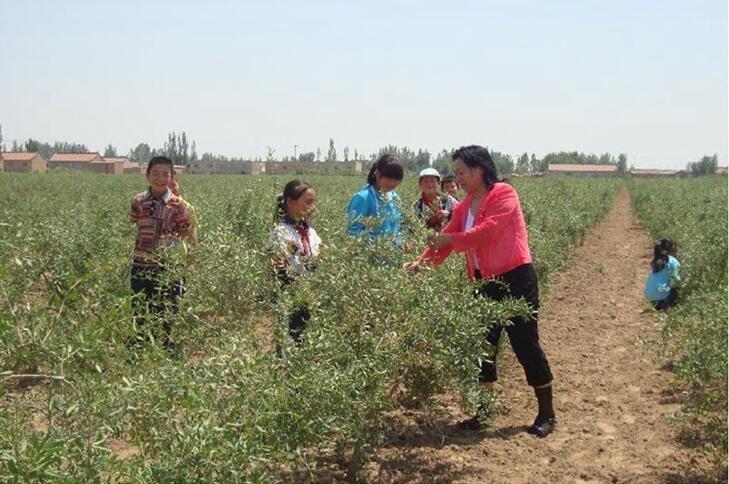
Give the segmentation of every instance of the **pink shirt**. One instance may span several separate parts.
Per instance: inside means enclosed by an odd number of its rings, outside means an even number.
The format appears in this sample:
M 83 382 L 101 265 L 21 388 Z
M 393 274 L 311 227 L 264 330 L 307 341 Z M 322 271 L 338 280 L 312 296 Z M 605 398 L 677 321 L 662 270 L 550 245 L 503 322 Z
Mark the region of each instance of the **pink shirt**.
M 450 234 L 452 243 L 449 247 L 436 250 L 428 247 L 420 256 L 421 261 L 428 261 L 435 266 L 441 263 L 453 252 L 466 252 L 467 276 L 473 279 L 475 270 L 472 259 L 467 253 L 475 254 L 483 279 L 499 276 L 520 266 L 532 262 L 528 241 L 526 226 L 516 190 L 511 185 L 504 183 L 496 183 L 484 198 L 475 216 L 472 228 L 466 230 L 466 221 L 473 196 L 469 195 L 454 208 L 452 219 L 441 232 Z

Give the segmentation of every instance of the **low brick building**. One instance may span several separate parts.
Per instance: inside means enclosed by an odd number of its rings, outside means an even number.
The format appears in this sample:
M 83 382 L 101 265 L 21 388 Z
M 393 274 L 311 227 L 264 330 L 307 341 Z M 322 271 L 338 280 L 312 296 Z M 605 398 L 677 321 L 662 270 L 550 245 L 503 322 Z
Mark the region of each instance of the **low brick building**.
M 0 163 L 0 170 L 8 172 L 37 172 L 41 173 L 47 171 L 48 162 L 43 156 L 36 152 L 5 152 L 0 155 L 1 160 Z
M 545 174 L 549 176 L 559 175 L 576 176 L 613 176 L 617 175 L 617 165 L 607 164 L 550 164 L 546 173 Z
M 245 161 L 229 161 L 225 162 L 221 161 L 211 162 L 196 161 L 187 165 L 187 172 L 191 174 L 242 174 L 259 175 L 266 172 L 266 167 L 263 162 Z
M 145 167 L 141 163 L 136 161 L 132 161 L 127 158 L 123 163 L 123 167 L 124 173 L 131 173 L 135 174 L 144 173 Z
M 634 169 L 629 172 L 632 177 L 676 177 L 681 173 L 677 170 L 653 169 Z
M 126 157 L 102 157 L 101 161 L 96 160 L 91 162 L 90 165 L 91 170 L 97 173 L 112 174 L 120 174 L 124 173 L 124 161 L 129 159 Z
M 363 162 L 358 160 L 356 161 L 333 161 L 321 163 L 316 163 L 315 170 L 326 173 L 355 173 L 357 174 L 362 173 Z
M 48 163 L 48 169 L 54 169 L 59 168 L 94 171 L 90 165 L 93 162 L 101 162 L 104 160 L 97 151 L 92 153 L 54 153 Z
M 363 168 L 363 161 L 337 161 L 315 162 L 286 161 L 278 162 L 270 162 L 266 163 L 266 173 L 275 175 L 288 174 L 329 173 L 334 174 L 357 173 L 361 173 Z

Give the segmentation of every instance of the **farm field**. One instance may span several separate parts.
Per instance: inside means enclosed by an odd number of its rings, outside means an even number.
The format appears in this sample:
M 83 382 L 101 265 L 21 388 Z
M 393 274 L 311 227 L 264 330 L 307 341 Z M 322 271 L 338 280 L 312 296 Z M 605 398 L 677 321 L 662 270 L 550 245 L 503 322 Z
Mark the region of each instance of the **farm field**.
M 684 267 L 682 278 L 680 305 L 660 318 L 663 324 L 663 354 L 670 359 L 679 378 L 684 408 L 678 419 L 684 426 L 684 439 L 691 444 L 715 453 L 719 465 L 726 467 L 727 436 L 727 180 L 721 176 L 701 179 L 679 180 L 633 181 L 630 186 L 636 211 L 642 223 L 656 240 L 669 237 L 678 244 L 678 256 Z
M 471 481 L 549 479 L 669 478 L 681 475 L 684 458 L 667 416 L 686 407 L 710 434 L 696 436 L 726 450 L 726 434 L 716 434 L 726 403 L 726 321 L 726 178 L 630 182 L 636 212 L 652 237 L 675 237 L 686 272 L 686 303 L 666 317 L 644 310 L 641 285 L 647 272 L 652 242 L 633 214 L 625 182 L 613 179 L 515 179 L 529 228 L 530 244 L 544 292 L 542 333 L 556 370 L 556 399 L 562 427 L 542 444 L 519 430 L 532 416 L 530 395 L 510 351 L 504 351 L 504 371 L 492 430 L 477 438 L 455 434 L 449 425 L 488 398 L 478 389 L 475 361 L 488 353 L 475 312 L 491 321 L 504 321 L 523 306 L 474 299 L 459 257 L 452 257 L 442 270 L 411 274 L 371 262 L 377 247 L 366 247 L 344 235 L 344 209 L 352 193 L 364 183 L 361 177 L 307 176 L 319 193 L 318 211 L 312 223 L 327 246 L 317 273 L 296 283 L 296 290 L 278 293 L 271 277 L 266 248 L 276 197 L 288 177 L 182 176 L 183 194 L 198 210 L 200 239 L 192 271 L 183 267 L 184 254 L 171 254 L 172 271 L 184 277 L 187 290 L 172 335 L 181 350 L 172 356 L 153 343 L 131 355 L 124 342 L 132 334 L 128 272 L 135 233 L 127 218 L 131 196 L 147 187 L 142 176 L 99 177 L 92 174 L 62 172 L 38 175 L 0 173 L 0 479 L 147 482 L 170 481 L 328 481 L 359 478 L 368 481 Z M 289 345 L 282 318 L 299 303 L 313 308 L 313 318 L 301 348 Z M 664 403 L 674 375 L 654 360 L 656 343 L 673 342 L 667 355 L 693 398 Z M 413 219 L 403 260 L 411 260 L 422 248 L 425 233 Z M 407 206 L 417 197 L 412 177 L 398 191 Z M 651 209 L 682 198 L 672 220 Z M 645 454 L 629 454 L 639 446 L 661 450 L 649 466 Z M 510 451 L 518 455 L 519 469 L 508 462 Z

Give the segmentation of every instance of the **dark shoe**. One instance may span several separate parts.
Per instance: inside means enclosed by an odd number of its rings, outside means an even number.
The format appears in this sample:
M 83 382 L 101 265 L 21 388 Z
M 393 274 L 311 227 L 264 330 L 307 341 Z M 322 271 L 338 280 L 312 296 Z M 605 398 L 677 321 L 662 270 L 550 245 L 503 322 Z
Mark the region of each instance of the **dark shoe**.
M 482 425 L 477 415 L 473 417 L 462 421 L 458 423 L 459 430 L 468 431 L 477 431 L 482 429 Z
M 549 435 L 554 429 L 556 425 L 557 421 L 555 416 L 547 417 L 538 416 L 532 426 L 528 429 L 528 433 L 535 435 L 538 437 L 543 438 Z

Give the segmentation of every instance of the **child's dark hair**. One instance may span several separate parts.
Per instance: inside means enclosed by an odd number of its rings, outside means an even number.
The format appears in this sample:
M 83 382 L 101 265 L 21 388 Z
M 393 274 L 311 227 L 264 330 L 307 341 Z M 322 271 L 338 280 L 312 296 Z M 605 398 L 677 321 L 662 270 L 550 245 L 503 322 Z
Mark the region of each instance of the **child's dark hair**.
M 276 202 L 276 212 L 275 221 L 278 222 L 282 221 L 286 215 L 286 204 L 287 200 L 297 200 L 308 190 L 314 188 L 308 183 L 296 179 L 288 182 L 285 186 L 282 194 L 278 195 Z
M 669 239 L 662 239 L 659 243 L 654 246 L 654 254 L 651 263 L 652 272 L 659 272 L 667 266 L 669 254 L 675 253 L 676 249 L 676 245 L 675 242 Z
M 441 190 L 442 190 L 445 183 L 452 182 L 456 184 L 457 187 L 458 185 L 457 180 L 454 174 L 449 174 L 445 176 L 444 176 L 441 182 Z
M 452 158 L 453 162 L 460 158 L 470 168 L 482 167 L 483 171 L 483 178 L 487 187 L 490 188 L 497 182 L 503 181 L 498 178 L 497 169 L 495 164 L 487 149 L 481 146 L 475 145 L 460 147 L 453 153 Z
M 375 172 L 379 172 L 381 176 L 397 180 L 402 180 L 404 175 L 403 167 L 398 158 L 390 154 L 383 154 L 372 166 L 368 175 L 367 181 L 370 185 L 374 185 L 376 182 Z
M 147 166 L 146 173 L 149 174 L 153 166 L 158 165 L 168 165 L 172 174 L 174 174 L 174 164 L 171 159 L 163 156 L 155 156 L 150 159 Z

